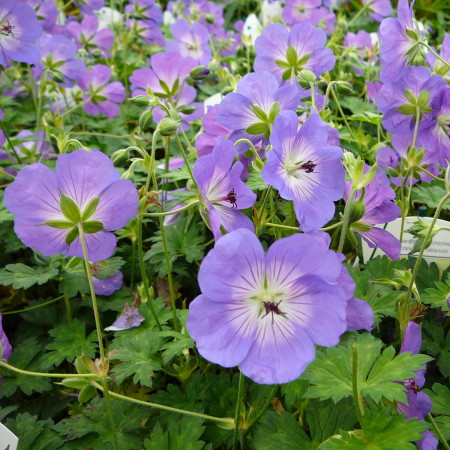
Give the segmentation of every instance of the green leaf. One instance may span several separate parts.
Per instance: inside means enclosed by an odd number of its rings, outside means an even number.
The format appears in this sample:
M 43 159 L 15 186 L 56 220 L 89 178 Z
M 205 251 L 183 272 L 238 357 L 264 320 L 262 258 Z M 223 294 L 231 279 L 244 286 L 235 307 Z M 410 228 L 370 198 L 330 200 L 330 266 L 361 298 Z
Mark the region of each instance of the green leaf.
M 444 436 L 445 440 L 450 440 L 450 412 L 449 408 L 450 402 L 450 389 L 446 386 L 442 385 L 438 383 L 435 383 L 432 388 L 432 390 L 426 389 L 423 390 L 430 398 L 432 402 L 432 408 L 431 413 L 435 416 L 434 418 L 438 425 Z
M 50 220 L 43 223 L 43 225 L 45 225 L 49 226 L 53 228 L 62 229 L 69 229 L 74 227 L 74 225 L 72 222 L 61 220 Z
M 271 107 L 271 108 L 269 112 L 269 117 L 268 119 L 270 123 L 274 123 L 276 117 L 279 115 L 280 111 L 280 107 L 278 102 L 274 102 Z
M 32 337 L 24 340 L 16 347 L 13 350 L 11 355 L 8 359 L 9 364 L 20 369 L 36 372 L 46 372 L 52 365 L 47 361 L 39 344 L 36 338 Z M 0 394 L 6 396 L 10 396 L 15 393 L 18 388 L 27 395 L 31 395 L 33 392 L 42 393 L 52 389 L 51 383 L 49 379 L 35 376 L 30 376 L 8 371 L 2 368 L 2 374 L 3 380 L 0 386 Z
M 293 381 L 282 385 L 281 388 L 281 392 L 284 396 L 287 409 L 290 410 L 302 400 L 303 400 L 305 392 L 307 391 L 308 386 L 308 382 L 301 378 Z
M 79 233 L 79 231 L 77 227 L 74 227 L 67 235 L 65 239 L 65 241 L 68 246 L 72 244 L 78 237 Z
M 252 110 L 255 115 L 260 121 L 264 122 L 268 122 L 268 117 L 265 111 L 257 105 L 256 104 L 252 104 Z
M 92 448 L 96 450 L 111 450 L 113 447 L 113 433 L 111 427 L 107 406 L 104 399 L 94 398 L 86 407 L 81 414 L 76 415 L 69 419 L 65 419 L 60 422 L 53 428 L 65 437 L 66 444 L 69 443 L 69 448 L 75 448 L 79 449 Z M 120 449 L 142 448 L 143 436 L 143 428 L 140 421 L 149 418 L 150 413 L 148 408 L 140 406 L 119 400 L 112 400 L 111 403 L 113 419 L 116 427 L 119 444 Z
M 52 429 L 54 425 L 52 419 L 42 420 L 38 420 L 38 416 L 33 416 L 27 412 L 25 413 L 19 413 L 15 419 L 8 419 L 5 426 L 12 431 L 15 435 L 19 437 L 19 441 L 18 450 L 39 450 L 58 449 L 65 443 L 55 430 Z
M 57 326 L 49 331 L 50 336 L 54 338 L 53 342 L 47 345 L 45 348 L 51 352 L 46 356 L 50 362 L 55 365 L 59 365 L 65 360 L 73 362 L 77 356 L 86 355 L 94 359 L 98 345 L 96 333 L 94 330 L 86 337 L 85 323 L 78 320 L 74 319 L 71 324 L 62 324 Z
M 86 206 L 83 211 L 81 218 L 82 221 L 87 221 L 95 212 L 98 206 L 100 199 L 99 195 L 91 199 Z
M 360 393 L 364 396 L 378 402 L 383 398 L 390 401 L 399 401 L 403 403 L 407 403 L 403 380 L 415 377 L 414 372 L 421 369 L 423 364 L 431 360 L 430 356 L 419 354 L 414 356 L 408 351 L 395 356 L 395 350 L 392 346 L 387 348 L 380 354 L 383 343 L 368 333 L 358 335 L 346 344 L 326 349 L 317 353 L 315 361 L 309 365 L 303 377 L 310 381 L 311 385 L 304 397 L 317 398 L 322 400 L 331 399 L 336 402 L 344 398 L 352 396 L 352 384 L 353 362 L 352 345 L 356 346 L 358 357 L 358 365 L 357 382 Z
M 126 346 L 117 348 L 114 344 L 110 347 L 114 351 L 110 358 L 113 361 L 119 361 L 121 362 L 113 367 L 112 373 L 117 384 L 121 384 L 126 378 L 133 377 L 133 382 L 136 384 L 140 383 L 143 386 L 152 387 L 152 378 L 155 372 L 161 369 L 161 365 L 156 358 L 156 354 L 160 348 L 161 344 L 161 339 L 157 332 L 148 331 L 144 334 L 139 336 L 135 336 L 127 341 Z
M 400 114 L 412 116 L 413 115 L 416 113 L 416 107 L 408 104 L 403 104 L 398 107 L 397 110 Z
M 255 428 L 252 438 L 253 448 L 259 450 L 290 450 L 294 449 L 311 450 L 316 448 L 312 443 L 309 438 L 293 416 L 285 412 L 278 414 L 274 412 L 267 412 L 261 422 Z
M 104 228 L 102 222 L 93 220 L 95 221 L 93 221 L 83 222 L 82 227 L 83 225 L 83 231 L 87 234 L 91 234 L 96 233 L 100 231 Z
M 441 308 L 442 310 L 447 312 L 448 317 L 450 314 L 450 309 L 448 306 L 447 300 L 450 295 L 450 273 L 449 273 L 445 282 L 435 282 L 435 288 L 429 288 L 425 290 L 421 297 L 422 302 L 426 304 L 430 304 L 433 308 Z
M 0 285 L 12 285 L 14 289 L 27 289 L 36 284 L 41 285 L 47 282 L 58 274 L 58 270 L 54 268 L 46 266 L 40 266 L 30 267 L 21 263 L 9 264 L 4 268 L 0 270 Z
M 74 200 L 65 194 L 61 194 L 60 201 L 60 207 L 62 212 L 67 219 L 74 224 L 80 223 L 81 219 L 81 213 L 78 206 Z
M 352 428 L 355 424 L 357 420 L 353 403 L 350 399 L 344 399 L 336 404 L 331 401 L 321 402 L 314 400 L 310 401 L 306 409 L 306 415 L 312 439 L 315 444 L 319 444 L 323 442 L 331 436 L 338 433 L 340 429 L 347 430 Z
M 324 450 L 361 450 L 365 449 L 378 450 L 414 450 L 417 448 L 413 442 L 422 439 L 421 433 L 427 429 L 427 424 L 414 418 L 406 421 L 404 415 L 396 414 L 391 415 L 390 408 L 386 408 L 382 410 L 367 410 L 362 423 L 362 432 L 356 431 L 351 434 L 347 432 L 341 432 L 341 438 L 333 438 L 327 443 L 320 448 Z
M 430 208 L 437 208 L 439 203 L 446 193 L 445 189 L 439 184 L 435 184 L 433 182 L 414 186 L 413 189 L 412 196 L 414 201 L 425 204 Z M 450 211 L 450 201 L 447 201 L 443 206 L 444 210 Z
M 269 125 L 265 122 L 259 122 L 251 125 L 245 129 L 245 133 L 246 132 L 253 135 L 263 134 L 267 132 L 268 130 L 270 131 Z
M 160 348 L 162 351 L 162 356 L 164 364 L 166 364 L 172 360 L 176 356 L 181 355 L 184 350 L 194 348 L 195 344 L 192 338 L 188 335 L 186 331 L 183 333 L 177 332 L 173 330 L 169 330 L 165 331 L 159 332 L 159 335 L 164 338 L 171 338 L 171 340 L 163 344 Z M 182 310 L 177 312 L 178 318 L 181 322 L 181 326 L 182 330 L 185 330 L 188 310 Z
M 266 190 L 269 186 L 263 182 L 261 171 L 255 170 L 250 169 L 248 179 L 247 177 L 246 183 L 249 188 L 253 191 L 258 190 Z
M 205 442 L 199 440 L 203 433 L 205 428 L 202 424 L 204 420 L 185 416 L 181 416 L 180 420 L 170 422 L 165 430 L 158 422 L 150 435 L 150 439 L 145 439 L 144 444 L 146 450 L 204 450 L 213 448 L 209 445 L 206 446 Z
M 450 377 L 450 355 L 449 351 L 450 345 L 450 331 L 446 330 L 444 326 L 437 326 L 429 322 L 424 322 L 422 330 L 423 340 L 422 349 L 432 355 L 436 357 L 436 363 L 441 373 L 446 377 Z
M 294 47 L 289 45 L 286 51 L 286 55 L 287 63 L 290 65 L 288 66 L 295 67 L 297 64 L 297 53 Z

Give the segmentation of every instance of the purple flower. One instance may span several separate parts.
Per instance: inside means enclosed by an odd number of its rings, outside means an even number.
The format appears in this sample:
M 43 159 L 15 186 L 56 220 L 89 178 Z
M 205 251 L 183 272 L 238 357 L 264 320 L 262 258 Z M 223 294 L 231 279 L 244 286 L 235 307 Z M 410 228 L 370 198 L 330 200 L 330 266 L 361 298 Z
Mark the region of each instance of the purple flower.
M 287 2 L 283 10 L 282 15 L 283 20 L 289 25 L 293 25 L 300 23 L 308 22 L 313 25 L 317 25 L 321 18 L 321 14 L 319 10 L 322 4 L 321 0 L 292 0 Z
M 239 161 L 233 164 L 237 151 L 232 142 L 223 139 L 218 137 L 212 153 L 199 158 L 194 166 L 193 173 L 205 203 L 206 211 L 208 215 L 211 229 L 216 240 L 222 236 L 221 226 L 228 232 L 241 228 L 246 228 L 253 231 L 254 226 L 251 220 L 238 210 L 252 207 L 256 200 L 256 195 L 242 182 L 241 177 L 243 166 Z
M 137 17 L 135 18 L 151 21 L 159 25 L 162 22 L 163 18 L 161 10 L 159 6 L 155 4 L 155 0 L 133 0 L 125 7 L 125 11 L 133 16 Z
M 97 268 L 93 267 L 93 283 L 95 292 L 97 295 L 108 296 L 112 295 L 116 291 L 120 289 L 123 285 L 123 275 L 121 271 L 117 270 L 115 274 L 109 277 L 102 279 L 96 277 L 96 269 Z
M 27 0 L 27 3 L 35 10 L 37 17 L 41 24 L 44 31 L 48 33 L 52 33 L 55 29 L 58 17 L 59 12 L 55 3 L 53 0 Z
M 145 319 L 140 313 L 138 309 L 134 306 L 130 307 L 126 305 L 123 312 L 116 320 L 113 324 L 105 329 L 105 331 L 121 331 L 136 327 L 138 327 Z
M 22 157 L 29 158 L 32 160 L 44 156 L 48 157 L 51 149 L 46 139 L 45 133 L 42 131 L 37 132 L 33 132 L 29 130 L 23 130 L 17 134 L 15 138 L 20 138 L 19 144 L 14 147 L 17 154 Z
M 131 30 L 131 34 L 132 34 L 136 40 L 142 39 L 146 44 L 153 45 L 164 46 L 165 40 L 161 30 L 160 26 L 153 21 L 149 20 L 140 20 L 128 19 L 127 22 L 127 27 Z
M 73 80 L 83 74 L 86 70 L 85 64 L 80 60 L 76 59 L 77 49 L 74 43 L 67 38 L 61 35 L 48 35 L 44 34 L 37 43 L 40 50 L 41 60 L 36 65 L 33 71 L 33 75 L 37 78 L 46 70 L 54 80 L 66 86 L 73 86 L 69 80 Z
M 211 50 L 209 46 L 209 33 L 206 27 L 205 27 L 199 23 L 194 23 L 191 27 L 186 20 L 182 19 L 171 26 L 171 32 L 175 40 L 168 41 L 166 46 L 167 52 L 176 52 L 185 57 L 191 57 L 196 61 L 198 65 L 206 65 L 210 62 L 211 56 Z
M 2 315 L 0 312 L 0 359 L 7 360 L 9 357 L 12 351 L 12 347 L 3 329 L 2 322 Z
M 39 38 L 42 32 L 42 28 L 37 19 L 36 14 L 32 7 L 16 0 L 2 0 L 0 7 L 0 65 L 7 66 L 10 59 L 19 62 L 33 64 L 37 62 L 39 58 L 39 51 L 33 43 Z
M 405 381 L 404 385 L 407 389 L 407 395 L 408 405 L 399 403 L 397 407 L 399 412 L 404 413 L 407 419 L 414 418 L 423 421 L 426 415 L 431 412 L 432 404 L 431 400 L 426 393 L 419 391 L 425 381 L 425 368 L 417 372 L 415 377 Z M 412 321 L 409 321 L 406 328 L 403 341 L 401 346 L 400 353 L 409 352 L 415 354 L 419 353 L 422 342 L 422 338 L 421 334 L 420 325 Z M 430 431 L 425 431 L 423 434 L 424 438 L 416 443 L 421 450 L 432 450 L 437 448 L 438 441 Z
M 377 51 L 376 47 L 373 45 L 371 35 L 364 30 L 360 30 L 357 34 L 351 33 L 353 32 L 348 32 L 345 38 L 344 43 L 344 47 L 350 48 L 356 51 L 350 53 L 350 60 L 353 64 L 355 60 L 355 52 L 358 62 L 358 66 L 352 66 L 355 72 L 362 75 L 368 64 L 368 62 L 372 61 L 375 59 Z
M 366 81 L 367 89 L 367 94 L 370 101 L 374 103 L 376 102 L 376 99 L 383 85 L 381 82 L 374 82 Z
M 240 132 L 244 132 L 256 138 L 264 138 L 268 139 L 274 122 L 280 111 L 287 110 L 296 110 L 299 103 L 300 91 L 295 85 L 287 85 L 281 88 L 275 76 L 266 71 L 261 71 L 254 73 L 250 73 L 244 76 L 237 86 L 237 93 L 231 93 L 226 96 L 219 105 L 217 116 L 217 121 L 221 124 L 232 130 Z
M 83 100 L 89 100 L 84 106 L 85 111 L 91 115 L 96 116 L 102 113 L 109 118 L 116 117 L 120 112 L 119 104 L 125 99 L 125 89 L 121 82 L 113 82 L 108 84 L 111 76 L 111 69 L 107 66 L 98 64 L 91 67 L 90 71 L 78 77 L 77 81 L 80 88 L 87 93 Z
M 380 81 L 384 83 L 396 81 L 400 75 L 401 70 L 411 61 L 419 50 L 418 41 L 408 34 L 415 33 L 419 38 L 420 32 L 415 28 L 412 7 L 409 6 L 408 0 L 399 0 L 397 12 L 399 18 L 386 18 L 381 23 L 379 31 L 381 39 L 380 57 L 381 61 Z
M 379 92 L 376 102 L 378 108 L 384 115 L 382 122 L 385 129 L 391 133 L 402 134 L 409 134 L 413 131 L 416 119 L 416 110 L 419 109 L 420 128 L 428 127 L 432 118 L 431 114 L 439 103 L 447 83 L 440 75 L 431 76 L 429 69 L 422 66 L 410 66 L 403 69 L 398 80 L 384 85 Z
M 196 62 L 191 58 L 186 58 L 181 56 L 177 53 L 158 53 L 153 55 L 150 61 L 151 68 L 143 68 L 134 71 L 130 78 L 134 86 L 141 89 L 133 90 L 133 96 L 141 94 L 146 95 L 146 88 L 149 87 L 155 95 L 163 99 L 171 95 L 173 96 L 177 94 L 182 86 L 184 80 L 192 69 L 196 66 Z
M 329 127 L 323 122 L 318 114 L 312 114 L 298 130 L 298 117 L 294 111 L 283 111 L 275 121 L 270 139 L 273 149 L 267 153 L 267 162 L 262 171 L 263 181 L 279 190 L 281 198 L 293 201 L 296 214 L 301 229 L 306 232 L 319 228 L 328 222 L 333 217 L 335 210 L 334 201 L 342 198 L 344 191 L 345 171 L 341 162 L 342 148 L 327 144 Z
M 83 257 L 77 226 L 81 222 L 85 233 L 88 254 L 90 261 L 99 261 L 107 259 L 113 254 L 116 244 L 116 239 L 112 231 L 120 229 L 136 215 L 138 206 L 136 189 L 130 180 L 122 180 L 108 157 L 97 150 L 90 152 L 77 150 L 69 154 L 61 155 L 57 161 L 56 172 L 39 163 L 25 167 L 19 172 L 14 182 L 5 189 L 4 202 L 6 207 L 15 217 L 15 232 L 24 244 L 37 250 L 48 256 L 61 253 L 71 256 Z
M 114 36 L 111 30 L 107 28 L 99 30 L 99 22 L 95 15 L 86 15 L 82 21 L 81 24 L 76 21 L 72 21 L 66 25 L 65 30 L 68 35 L 73 38 L 79 47 L 85 49 L 90 53 L 97 49 L 99 49 L 104 52 L 106 56 L 110 56 L 107 50 L 114 44 Z
M 76 0 L 78 1 L 74 1 L 75 5 L 84 13 L 88 15 L 93 15 L 95 10 L 96 11 L 100 9 L 104 6 L 104 0 Z
M 265 70 L 274 74 L 280 80 L 293 80 L 301 69 L 307 69 L 313 72 L 317 77 L 325 72 L 332 69 L 335 63 L 335 59 L 333 53 L 330 49 L 324 48 L 326 41 L 326 35 L 324 31 L 308 23 L 297 24 L 292 27 L 291 31 L 279 23 L 268 25 L 260 37 L 257 38 L 255 44 L 256 56 L 254 66 L 255 71 Z
M 370 13 L 370 17 L 376 21 L 381 22 L 384 17 L 390 16 L 392 12 L 392 8 L 390 0 L 361 0 L 364 6 L 368 7 Z
M 353 230 L 360 234 L 361 238 L 372 248 L 378 247 L 383 251 L 393 260 L 397 260 L 400 255 L 401 244 L 397 238 L 387 231 L 383 229 L 375 227 L 374 225 L 387 223 L 398 218 L 401 212 L 400 208 L 392 202 L 396 195 L 394 190 L 390 186 L 389 179 L 383 174 L 381 170 L 378 170 L 374 179 L 365 187 L 364 197 L 362 190 L 357 192 L 354 198 L 356 200 L 354 208 L 361 208 L 360 213 L 360 218 L 355 222 L 351 226 Z M 346 182 L 346 200 L 351 188 L 351 181 Z
M 203 119 L 202 124 L 204 131 L 203 133 L 199 135 L 195 143 L 195 146 L 198 152 L 199 156 L 203 156 L 208 154 L 212 152 L 217 137 L 221 137 L 226 139 L 230 136 L 231 130 L 217 122 L 218 105 L 216 105 L 210 108 L 209 108 Z
M 209 361 L 227 367 L 239 366 L 242 373 L 256 382 L 263 384 L 286 383 L 298 378 L 315 356 L 314 344 L 332 346 L 338 344 L 340 337 L 347 329 L 346 314 L 348 295 L 339 283 L 342 265 L 337 254 L 330 250 L 322 238 L 307 234 L 298 234 L 275 241 L 265 255 L 262 245 L 254 234 L 244 228 L 232 232 L 219 239 L 200 265 L 199 283 L 202 294 L 190 304 L 187 325 L 189 333 L 195 340 L 200 354 Z

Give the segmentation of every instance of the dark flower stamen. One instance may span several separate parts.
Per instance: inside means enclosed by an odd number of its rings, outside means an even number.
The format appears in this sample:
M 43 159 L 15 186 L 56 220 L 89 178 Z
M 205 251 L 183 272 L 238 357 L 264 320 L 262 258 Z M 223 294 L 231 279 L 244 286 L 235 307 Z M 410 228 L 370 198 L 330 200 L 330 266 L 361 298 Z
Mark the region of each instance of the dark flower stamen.
M 279 309 L 279 306 L 282 301 L 281 299 L 280 301 L 276 303 L 268 301 L 264 301 L 263 303 L 266 312 L 261 318 L 265 317 L 271 313 L 272 315 L 272 325 L 274 320 L 273 314 L 282 315 L 286 314 Z
M 300 167 L 301 170 L 305 170 L 306 173 L 310 173 L 314 172 L 314 170 L 317 165 L 310 160 L 308 160 L 308 161 L 300 166 Z
M 409 380 L 404 382 L 404 386 L 408 389 L 412 389 L 415 395 L 416 396 L 419 391 L 420 393 L 420 389 L 416 382 L 414 378 L 410 378 Z
M 13 31 L 12 31 L 15 27 L 11 25 L 10 25 L 9 21 L 6 21 L 6 25 L 2 25 L 1 27 L 1 31 L 0 33 L 5 35 L 6 36 L 12 35 L 14 37 Z
M 226 200 L 232 204 L 232 208 L 235 209 L 237 208 L 237 201 L 236 194 L 234 188 L 227 194 L 226 199 Z

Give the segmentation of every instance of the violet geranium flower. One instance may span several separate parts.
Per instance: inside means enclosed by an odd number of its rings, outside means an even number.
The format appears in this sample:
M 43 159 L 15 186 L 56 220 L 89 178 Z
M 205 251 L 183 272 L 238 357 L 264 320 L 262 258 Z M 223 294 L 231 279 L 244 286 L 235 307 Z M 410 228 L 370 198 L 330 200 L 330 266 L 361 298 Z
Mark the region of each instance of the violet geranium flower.
M 293 201 L 296 215 L 302 231 L 307 232 L 321 227 L 331 220 L 335 211 L 334 201 L 341 199 L 344 193 L 345 171 L 341 162 L 342 154 L 342 149 L 328 144 L 330 127 L 324 123 L 318 114 L 312 114 L 298 130 L 299 122 L 296 113 L 292 111 L 283 111 L 275 121 L 270 139 L 273 149 L 266 154 L 267 162 L 262 171 L 262 176 L 264 181 L 278 190 L 282 198 Z
M 140 314 L 139 309 L 134 306 L 130 307 L 126 305 L 122 313 L 111 326 L 105 328 L 105 331 L 121 331 L 137 327 L 146 319 Z
M 102 113 L 109 118 L 116 117 L 120 112 L 119 104 L 125 100 L 125 89 L 121 82 L 117 82 L 108 83 L 111 76 L 111 70 L 107 65 L 98 64 L 91 67 L 90 71 L 78 77 L 77 81 L 81 89 L 86 92 L 84 100 L 90 100 L 82 106 L 89 115 L 97 116 Z
M 32 7 L 26 4 L 16 0 L 2 0 L 0 7 L 0 65 L 7 66 L 10 59 L 19 62 L 33 64 L 37 62 L 39 58 L 39 51 L 33 42 L 37 40 L 42 33 L 42 28 L 37 19 L 36 14 Z
M 299 103 L 300 92 L 296 85 L 287 85 L 280 88 L 277 79 L 272 73 L 265 71 L 261 71 L 254 73 L 250 73 L 244 76 L 238 84 L 236 92 L 228 93 L 219 105 L 217 116 L 217 121 L 221 124 L 232 130 L 251 135 L 256 139 L 256 135 L 268 139 L 274 122 L 281 110 L 296 110 Z
M 98 150 L 87 152 L 83 150 L 77 150 L 69 154 L 61 155 L 58 159 L 55 172 L 39 163 L 28 166 L 19 171 L 14 182 L 5 189 L 4 202 L 6 207 L 15 217 L 14 230 L 24 244 L 37 250 L 48 256 L 61 253 L 71 256 L 84 257 L 77 229 L 80 223 L 84 230 L 89 260 L 94 261 L 105 260 L 113 254 L 116 244 L 116 238 L 112 232 L 121 228 L 136 215 L 138 207 L 137 192 L 131 180 L 122 180 L 109 158 Z
M 398 403 L 398 412 L 406 414 L 406 419 L 417 418 L 423 422 L 427 414 L 431 412 L 432 402 L 428 395 L 420 391 L 425 382 L 425 368 L 417 371 L 415 377 L 405 381 L 404 385 L 407 389 L 406 395 L 407 395 L 408 404 Z M 420 325 L 410 320 L 407 325 L 400 351 L 400 353 L 409 352 L 415 354 L 419 353 L 422 342 L 422 338 Z M 415 442 L 420 450 L 433 450 L 437 449 L 438 441 L 432 432 L 428 431 L 422 432 L 423 438 L 422 440 Z
M 308 23 L 295 24 L 290 31 L 285 27 L 278 23 L 274 23 L 266 27 L 264 31 L 256 40 L 255 44 L 256 56 L 254 66 L 255 71 L 265 70 L 271 72 L 277 77 L 279 81 L 294 80 L 297 75 L 301 70 L 306 69 L 311 71 L 317 76 L 332 69 L 335 63 L 335 59 L 332 50 L 324 48 L 327 39 L 324 31 Z
M 2 315 L 0 312 L 0 359 L 7 360 L 9 357 L 12 351 L 12 347 L 3 329 L 2 322 Z
M 323 239 L 309 234 L 298 234 L 276 241 L 265 254 L 262 246 L 256 235 L 245 229 L 238 229 L 219 239 L 200 265 L 199 283 L 202 294 L 190 304 L 187 325 L 188 332 L 194 339 L 200 354 L 209 361 L 225 367 L 239 366 L 243 374 L 260 384 L 271 384 L 286 383 L 298 378 L 315 356 L 314 344 L 325 346 L 335 346 L 347 328 L 346 310 L 349 298 L 344 288 L 340 285 L 341 265 L 338 255 L 330 250 Z
M 206 27 L 199 23 L 193 23 L 191 27 L 186 20 L 181 19 L 171 26 L 171 33 L 175 39 L 167 42 L 166 48 L 168 52 L 176 52 L 185 57 L 190 57 L 194 59 L 198 65 L 206 66 L 210 61 L 212 53 L 209 44 L 209 33 Z
M 251 220 L 238 210 L 251 207 L 256 202 L 256 196 L 251 190 L 241 179 L 241 174 L 244 168 L 239 160 L 233 166 L 233 161 L 237 154 L 237 150 L 231 141 L 218 137 L 212 153 L 199 158 L 194 166 L 193 173 L 204 201 L 211 229 L 216 240 L 222 236 L 221 226 L 228 232 L 241 228 L 245 228 L 254 231 L 254 226 Z
M 108 296 L 112 295 L 116 291 L 123 287 L 123 275 L 121 271 L 117 270 L 115 274 L 109 277 L 102 279 L 95 277 L 95 268 L 93 268 L 93 283 L 95 292 L 97 295 Z

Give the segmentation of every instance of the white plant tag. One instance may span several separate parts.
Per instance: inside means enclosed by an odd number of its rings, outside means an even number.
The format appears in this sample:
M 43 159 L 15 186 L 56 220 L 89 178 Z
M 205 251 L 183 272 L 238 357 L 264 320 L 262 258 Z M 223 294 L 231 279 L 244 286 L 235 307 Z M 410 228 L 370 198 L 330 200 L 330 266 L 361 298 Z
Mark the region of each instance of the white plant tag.
M 18 442 L 18 438 L 6 427 L 2 424 L 0 422 L 0 449 L 3 450 L 17 450 Z
M 432 239 L 431 245 L 425 251 L 423 257 L 429 261 L 433 261 L 439 266 L 441 270 L 445 270 L 450 264 L 450 231 L 446 230 L 440 230 Z M 402 242 L 400 257 L 407 257 L 413 246 L 416 238 L 411 234 L 404 232 Z M 400 240 L 401 222 L 401 217 L 387 224 L 386 230 Z M 429 217 L 419 217 L 413 216 L 411 217 L 406 217 L 405 222 L 404 230 L 408 229 L 419 219 L 430 223 L 433 219 Z M 363 240 L 363 250 L 364 260 L 367 261 L 372 254 L 373 250 Z M 435 226 L 446 228 L 450 228 L 450 222 L 444 220 L 438 219 Z M 374 257 L 385 254 L 378 247 L 375 252 Z M 419 252 L 411 256 L 417 257 Z M 382 229 L 382 224 L 377 226 Z

